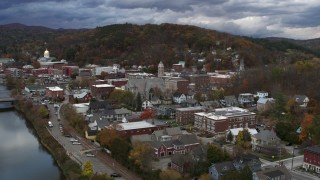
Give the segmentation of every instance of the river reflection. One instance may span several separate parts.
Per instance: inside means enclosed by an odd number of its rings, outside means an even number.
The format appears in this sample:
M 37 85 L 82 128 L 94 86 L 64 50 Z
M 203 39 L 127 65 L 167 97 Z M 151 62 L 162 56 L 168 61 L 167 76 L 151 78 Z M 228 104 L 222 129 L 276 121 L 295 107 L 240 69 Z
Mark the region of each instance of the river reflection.
M 28 127 L 25 120 L 21 117 L 20 117 L 16 111 L 12 110 L 13 111 L 1 111 L 0 114 L 0 179 L 3 180 L 49 180 L 58 180 L 63 178 L 53 158 L 42 146 L 39 142 L 37 138 L 34 134 L 33 130 Z

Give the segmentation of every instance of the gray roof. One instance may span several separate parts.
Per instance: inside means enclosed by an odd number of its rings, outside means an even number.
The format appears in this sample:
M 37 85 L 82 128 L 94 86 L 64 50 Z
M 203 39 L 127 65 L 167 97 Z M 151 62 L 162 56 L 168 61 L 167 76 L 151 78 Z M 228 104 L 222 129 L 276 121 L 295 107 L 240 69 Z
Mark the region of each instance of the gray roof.
M 315 145 L 315 146 L 308 147 L 303 150 L 311 152 L 318 154 L 320 154 L 320 146 L 319 145 Z
M 265 175 L 271 178 L 274 178 L 285 174 L 281 171 L 279 170 L 275 170 L 273 171 L 272 171 L 264 173 Z
M 116 114 L 129 114 L 132 112 L 125 108 L 119 108 L 121 109 L 116 109 L 114 110 Z
M 166 91 L 165 90 L 165 87 L 164 80 L 160 78 L 146 78 L 144 79 L 129 79 L 126 86 L 128 88 L 137 88 L 139 93 L 140 92 L 142 96 L 146 91 L 149 92 L 151 88 L 159 87 L 162 92 Z
M 305 95 L 295 95 L 294 98 L 297 103 L 303 103 L 303 101 L 308 97 Z
M 133 143 L 138 141 L 141 142 L 149 142 L 153 141 L 151 139 L 151 135 L 147 134 L 143 134 L 139 135 L 132 135 L 131 138 L 131 142 Z
M 185 163 L 187 163 L 191 161 L 191 160 L 188 156 L 183 154 L 184 155 L 180 154 L 174 154 L 171 158 L 171 162 L 179 166 L 179 167 L 183 167 Z
M 91 101 L 89 105 L 90 108 L 93 109 L 101 109 L 103 108 L 108 109 L 112 109 L 112 108 L 108 101 Z
M 266 141 L 269 141 L 270 138 L 273 138 L 280 141 L 280 140 L 277 136 L 275 132 L 272 130 L 261 130 L 260 132 L 254 135 L 255 138 Z
M 171 136 L 176 135 L 181 135 L 182 133 L 181 129 L 179 128 L 181 127 L 173 127 L 169 128 L 166 128 L 164 132 L 167 133 L 165 134 Z
M 199 145 L 199 140 L 198 140 L 196 135 L 194 134 L 182 134 L 179 138 L 180 141 L 184 144 L 196 144 L 198 143 Z
M 213 165 L 219 174 L 224 173 L 228 171 L 232 171 L 236 170 L 234 166 L 232 161 L 224 161 L 224 162 L 213 164 L 212 167 Z

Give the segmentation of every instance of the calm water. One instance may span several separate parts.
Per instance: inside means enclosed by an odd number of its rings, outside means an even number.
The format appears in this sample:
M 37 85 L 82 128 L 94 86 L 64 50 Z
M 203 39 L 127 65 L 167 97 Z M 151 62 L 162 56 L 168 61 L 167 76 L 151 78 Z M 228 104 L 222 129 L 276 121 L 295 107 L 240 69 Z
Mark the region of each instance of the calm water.
M 63 179 L 63 177 L 53 158 L 40 143 L 34 131 L 30 125 L 15 111 L 11 110 L 12 111 L 0 111 L 0 180 L 56 180 Z M 0 86 L 0 97 L 6 96 L 9 92 L 2 86 Z

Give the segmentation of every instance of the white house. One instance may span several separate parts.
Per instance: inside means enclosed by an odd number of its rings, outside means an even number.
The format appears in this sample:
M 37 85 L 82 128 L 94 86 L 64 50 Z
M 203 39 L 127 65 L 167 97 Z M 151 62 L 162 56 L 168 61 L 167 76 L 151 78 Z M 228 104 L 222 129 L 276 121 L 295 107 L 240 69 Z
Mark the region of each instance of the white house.
M 184 102 L 186 102 L 187 99 L 185 95 L 181 93 L 176 92 L 173 96 L 173 101 L 176 103 L 180 104 Z
M 146 100 L 144 102 L 143 100 L 142 107 L 144 109 L 149 108 L 153 107 L 153 106 L 151 102 L 152 101 Z
M 263 91 L 259 91 L 256 93 L 256 97 L 259 97 L 259 99 L 262 98 L 267 98 L 268 96 L 268 92 Z
M 299 106 L 304 108 L 307 107 L 309 100 L 309 98 L 305 95 L 295 95 L 294 98 L 297 103 Z

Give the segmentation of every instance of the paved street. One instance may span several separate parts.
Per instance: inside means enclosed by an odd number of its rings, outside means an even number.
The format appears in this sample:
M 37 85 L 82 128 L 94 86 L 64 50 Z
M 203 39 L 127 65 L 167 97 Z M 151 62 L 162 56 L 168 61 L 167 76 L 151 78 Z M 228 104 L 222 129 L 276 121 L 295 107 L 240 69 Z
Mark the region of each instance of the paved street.
M 100 173 L 105 173 L 110 174 L 116 172 L 122 175 L 122 177 L 116 179 L 141 179 L 129 171 L 119 163 L 112 159 L 112 157 L 101 151 L 101 148 L 94 144 L 90 141 L 77 135 L 75 132 L 71 131 L 67 132 L 74 138 L 78 140 L 82 145 L 73 145 L 70 141 L 70 137 L 65 137 L 61 132 L 59 127 L 59 123 L 63 124 L 64 127 L 68 126 L 63 123 L 63 119 L 58 112 L 58 108 L 54 108 L 54 104 L 47 104 L 48 108 L 50 111 L 50 120 L 54 126 L 50 128 L 48 127 L 49 131 L 55 138 L 66 150 L 69 156 L 81 165 L 85 163 L 89 159 L 93 165 L 95 172 Z M 87 157 L 83 151 L 87 150 L 94 150 L 89 152 L 97 156 L 95 157 Z M 59 117 L 60 123 L 58 120 Z

